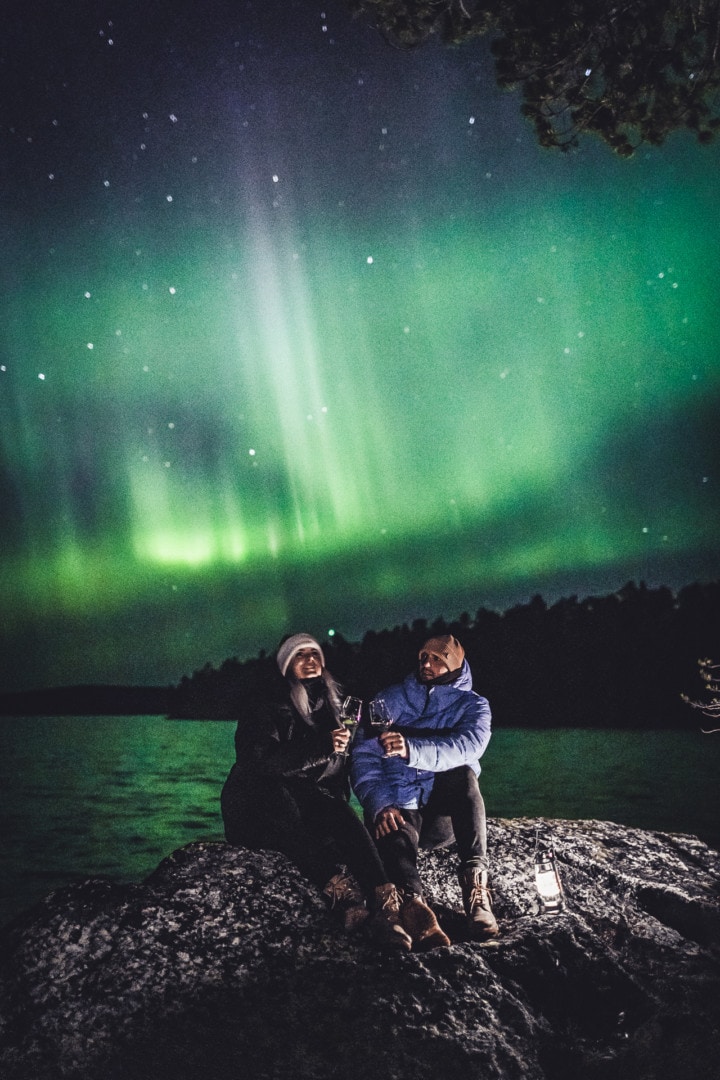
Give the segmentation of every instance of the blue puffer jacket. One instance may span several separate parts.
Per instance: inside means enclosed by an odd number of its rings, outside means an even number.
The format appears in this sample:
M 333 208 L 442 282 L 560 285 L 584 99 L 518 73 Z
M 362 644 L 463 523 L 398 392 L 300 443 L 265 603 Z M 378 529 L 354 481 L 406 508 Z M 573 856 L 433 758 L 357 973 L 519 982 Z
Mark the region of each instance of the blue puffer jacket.
M 384 807 L 419 808 L 426 804 L 431 791 L 435 773 L 468 764 L 478 775 L 480 771 L 479 759 L 487 747 L 491 733 L 491 714 L 487 700 L 472 691 L 472 678 L 468 663 L 465 659 L 457 679 L 453 683 L 428 687 L 419 682 L 414 674 L 378 695 L 386 701 L 395 726 L 404 733 L 408 747 L 408 761 L 395 757 L 384 757 L 378 738 L 370 731 L 358 729 L 351 753 L 351 783 L 360 803 L 373 820 Z

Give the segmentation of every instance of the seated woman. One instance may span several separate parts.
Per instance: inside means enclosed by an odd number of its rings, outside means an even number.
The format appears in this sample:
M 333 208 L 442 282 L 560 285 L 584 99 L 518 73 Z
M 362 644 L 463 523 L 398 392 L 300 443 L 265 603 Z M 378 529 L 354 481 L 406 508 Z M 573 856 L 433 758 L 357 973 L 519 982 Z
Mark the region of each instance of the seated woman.
M 338 685 L 326 668 L 321 647 L 309 634 L 299 633 L 282 642 L 275 658 L 285 682 L 279 700 L 266 704 L 253 716 L 239 721 L 235 736 L 236 760 L 222 790 L 221 805 L 226 837 L 230 844 L 256 849 L 271 849 L 284 853 L 334 903 L 344 906 L 346 929 L 360 922 L 367 914 L 365 899 L 372 913 L 369 928 L 380 944 L 408 951 L 413 943 L 399 922 L 400 897 L 389 880 L 369 833 L 349 804 L 347 753 L 350 733 L 339 721 L 340 695 Z M 341 864 L 348 868 L 362 892 L 340 870 Z

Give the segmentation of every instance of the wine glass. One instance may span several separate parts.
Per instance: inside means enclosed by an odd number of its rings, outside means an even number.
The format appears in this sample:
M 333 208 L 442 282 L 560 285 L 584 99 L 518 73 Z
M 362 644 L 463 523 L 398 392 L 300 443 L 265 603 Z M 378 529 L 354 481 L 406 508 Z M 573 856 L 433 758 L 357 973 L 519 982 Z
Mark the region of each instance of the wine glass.
M 362 704 L 362 699 L 351 696 L 345 697 L 341 705 L 339 716 L 340 721 L 343 725 L 351 733 L 351 739 L 361 719 Z
M 376 698 L 369 702 L 369 720 L 371 728 L 379 733 L 388 730 L 393 723 L 393 719 L 386 702 L 383 698 Z

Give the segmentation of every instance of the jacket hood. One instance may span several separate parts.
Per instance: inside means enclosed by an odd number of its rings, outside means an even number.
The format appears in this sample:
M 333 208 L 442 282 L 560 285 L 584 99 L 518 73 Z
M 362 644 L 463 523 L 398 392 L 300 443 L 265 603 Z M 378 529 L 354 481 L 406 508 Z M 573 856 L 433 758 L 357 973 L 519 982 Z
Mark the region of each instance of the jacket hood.
M 430 686 L 419 681 L 415 671 L 404 680 L 405 691 L 409 699 L 413 700 L 418 693 L 424 695 L 428 689 L 433 689 L 435 693 L 443 691 L 472 691 L 472 673 L 466 658 L 464 659 L 461 667 L 456 677 L 452 682 Z

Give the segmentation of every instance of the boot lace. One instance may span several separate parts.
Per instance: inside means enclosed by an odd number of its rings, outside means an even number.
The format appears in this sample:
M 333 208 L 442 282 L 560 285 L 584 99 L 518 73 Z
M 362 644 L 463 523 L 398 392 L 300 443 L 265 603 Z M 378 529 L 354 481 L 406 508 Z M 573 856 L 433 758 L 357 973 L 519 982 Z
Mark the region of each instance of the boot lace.
M 384 891 L 382 902 L 379 908 L 380 911 L 386 911 L 395 914 L 399 913 L 401 902 L 401 898 L 396 887 L 393 885 Z
M 474 883 L 469 893 L 469 906 L 471 911 L 480 908 L 484 910 L 491 910 L 491 890 L 485 885 L 479 883 Z
M 491 899 L 491 891 L 488 886 L 484 884 L 479 873 L 472 873 L 465 877 L 464 885 L 467 890 L 467 906 L 468 911 L 472 912 L 480 909 L 484 911 L 492 912 Z
M 333 877 L 324 888 L 323 893 L 329 897 L 331 909 L 339 904 L 344 905 L 362 905 L 363 897 L 353 879 L 348 875 L 338 874 Z

